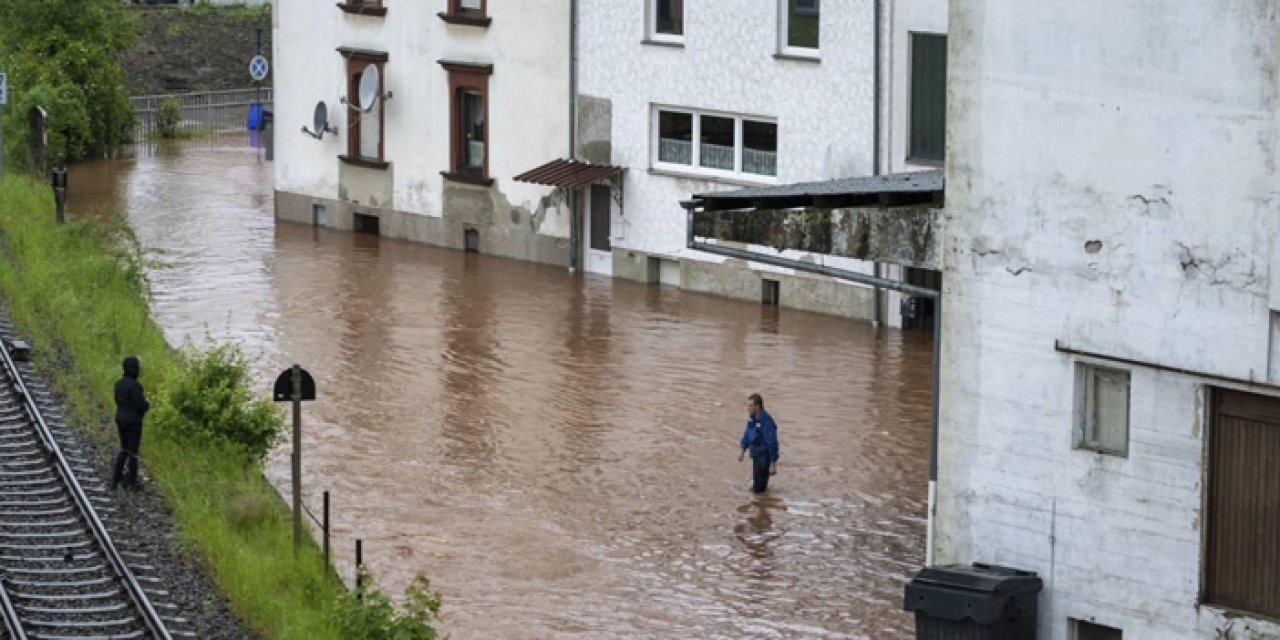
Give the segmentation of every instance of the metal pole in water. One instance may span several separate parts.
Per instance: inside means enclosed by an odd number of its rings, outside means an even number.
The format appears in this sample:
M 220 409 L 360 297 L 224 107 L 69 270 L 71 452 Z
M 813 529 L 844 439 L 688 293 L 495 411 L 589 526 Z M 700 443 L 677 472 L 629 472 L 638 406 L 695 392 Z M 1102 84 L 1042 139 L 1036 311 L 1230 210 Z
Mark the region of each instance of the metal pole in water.
M 362 569 L 363 565 L 362 548 L 362 539 L 356 539 L 355 545 L 356 553 L 356 562 L 355 585 L 357 597 L 358 599 L 362 599 L 362 593 L 361 589 L 362 585 Z
M 293 519 L 293 546 L 296 555 L 301 545 L 302 536 L 301 505 L 301 415 L 302 377 L 300 364 L 293 364 L 292 369 L 293 432 L 292 477 Z
M 325 565 L 327 570 L 330 565 L 330 494 L 327 490 L 323 492 L 323 554 Z

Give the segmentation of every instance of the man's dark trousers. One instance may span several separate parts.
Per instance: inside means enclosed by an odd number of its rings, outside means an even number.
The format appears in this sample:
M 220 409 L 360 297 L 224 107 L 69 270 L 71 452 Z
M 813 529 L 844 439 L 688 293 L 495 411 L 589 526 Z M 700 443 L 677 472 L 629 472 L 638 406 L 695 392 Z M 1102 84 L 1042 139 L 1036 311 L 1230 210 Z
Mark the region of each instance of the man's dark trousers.
M 121 450 L 117 457 L 115 464 L 112 485 L 116 486 L 123 481 L 126 485 L 137 486 L 138 468 L 137 457 L 139 452 L 142 433 L 142 423 L 117 423 L 121 445 Z
M 753 479 L 752 492 L 757 493 L 762 493 L 766 491 L 769 480 L 770 461 L 767 456 L 752 457 L 753 469 Z

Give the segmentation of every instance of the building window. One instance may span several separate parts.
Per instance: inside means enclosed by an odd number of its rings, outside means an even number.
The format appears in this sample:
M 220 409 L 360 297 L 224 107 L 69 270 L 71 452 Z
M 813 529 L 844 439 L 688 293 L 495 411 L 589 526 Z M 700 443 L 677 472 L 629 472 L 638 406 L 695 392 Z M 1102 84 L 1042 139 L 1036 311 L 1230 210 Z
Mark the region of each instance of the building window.
M 346 58 L 347 95 L 346 102 L 347 124 L 346 128 L 347 152 L 341 159 L 350 163 L 379 167 L 385 167 L 383 122 L 385 113 L 384 87 L 386 79 L 382 69 L 388 57 L 385 53 L 344 48 L 339 50 Z M 361 109 L 360 88 L 361 80 L 367 68 L 372 66 L 378 70 L 379 84 L 372 109 L 366 111 Z
M 945 35 L 911 33 L 910 38 L 910 85 L 909 108 L 910 112 L 908 160 L 942 162 L 945 157 L 946 125 L 946 89 L 947 47 Z
M 470 89 L 459 89 L 458 94 L 459 99 L 460 135 L 462 140 L 460 172 L 483 177 L 485 164 L 486 136 L 486 107 L 484 94 Z
M 487 0 L 448 0 L 447 10 L 437 15 L 442 19 L 449 23 L 477 26 L 487 26 L 491 23 L 491 19 L 487 14 Z
M 488 170 L 488 146 L 490 142 L 488 99 L 488 82 L 493 66 L 459 62 L 439 61 L 448 72 L 451 100 L 450 170 L 442 173 L 449 179 L 488 186 L 491 182 Z
M 343 0 L 336 5 L 345 12 L 349 13 L 376 16 L 385 16 L 386 9 L 382 0 Z
M 1127 371 L 1079 363 L 1076 372 L 1076 447 L 1113 455 L 1124 456 L 1128 455 L 1130 375 Z
M 1072 635 L 1070 640 L 1123 640 L 1123 633 L 1121 629 L 1114 628 L 1086 621 L 1071 619 Z
M 781 26 L 781 48 L 784 53 L 792 53 L 809 56 L 814 55 L 819 48 L 820 38 L 820 0 L 780 0 Z
M 777 123 L 763 119 L 729 114 L 665 108 L 655 108 L 656 119 L 653 164 L 657 168 L 705 174 L 710 176 L 773 177 L 777 176 Z
M 1280 399 L 1242 392 L 1217 389 L 1211 390 L 1208 462 L 1205 512 L 1207 516 L 1203 595 L 1204 602 L 1236 610 L 1280 619 L 1280 534 L 1280 434 Z
M 654 41 L 679 43 L 683 41 L 683 6 L 684 0 L 649 0 L 648 6 L 649 38 Z

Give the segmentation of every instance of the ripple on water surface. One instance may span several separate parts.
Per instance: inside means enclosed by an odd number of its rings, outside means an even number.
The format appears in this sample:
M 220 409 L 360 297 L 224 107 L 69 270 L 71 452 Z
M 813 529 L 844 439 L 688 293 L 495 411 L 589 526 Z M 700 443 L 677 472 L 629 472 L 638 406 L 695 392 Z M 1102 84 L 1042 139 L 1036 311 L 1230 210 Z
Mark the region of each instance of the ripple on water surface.
M 296 359 L 316 375 L 321 397 L 307 408 L 304 448 L 307 501 L 318 506 L 323 489 L 334 492 L 335 549 L 349 549 L 356 537 L 366 540 L 366 561 L 392 591 L 422 571 L 444 592 L 448 629 L 458 638 L 631 637 L 910 638 L 911 620 L 899 611 L 902 585 L 922 562 L 930 405 L 930 345 L 924 338 L 830 318 L 591 277 L 573 277 L 561 269 L 273 222 L 271 168 L 256 150 L 222 141 L 75 168 L 73 213 L 110 203 L 127 211 L 143 242 L 168 266 L 153 270 L 156 312 L 172 341 L 205 334 L 239 338 L 255 356 L 263 381 Z M 749 495 L 749 464 L 736 462 L 745 394 L 759 390 L 780 425 L 782 459 L 768 495 Z M 288 486 L 288 452 L 278 450 L 267 470 L 277 486 Z M 352 558 L 340 551 L 339 569 L 350 576 Z

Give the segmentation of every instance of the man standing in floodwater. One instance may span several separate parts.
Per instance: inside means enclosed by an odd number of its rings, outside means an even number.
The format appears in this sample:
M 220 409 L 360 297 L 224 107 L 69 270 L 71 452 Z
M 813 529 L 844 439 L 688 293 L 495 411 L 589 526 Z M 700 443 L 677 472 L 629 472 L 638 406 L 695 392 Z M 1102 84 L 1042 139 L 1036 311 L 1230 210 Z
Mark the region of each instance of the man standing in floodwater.
M 112 483 L 112 489 L 116 488 L 123 482 L 126 487 L 138 488 L 138 458 L 142 433 L 143 419 L 150 406 L 145 396 L 143 387 L 137 380 L 140 374 L 140 360 L 134 356 L 129 356 L 122 361 L 123 375 L 114 387 L 114 395 L 117 408 L 115 417 L 119 433 L 121 450 L 116 458 Z
M 749 416 L 745 430 L 740 442 L 741 450 L 739 458 L 740 463 L 749 450 L 753 465 L 753 476 L 752 493 L 762 493 L 766 491 L 770 475 L 776 475 L 779 452 L 776 423 L 764 409 L 762 396 L 756 392 L 749 396 L 747 403 Z

